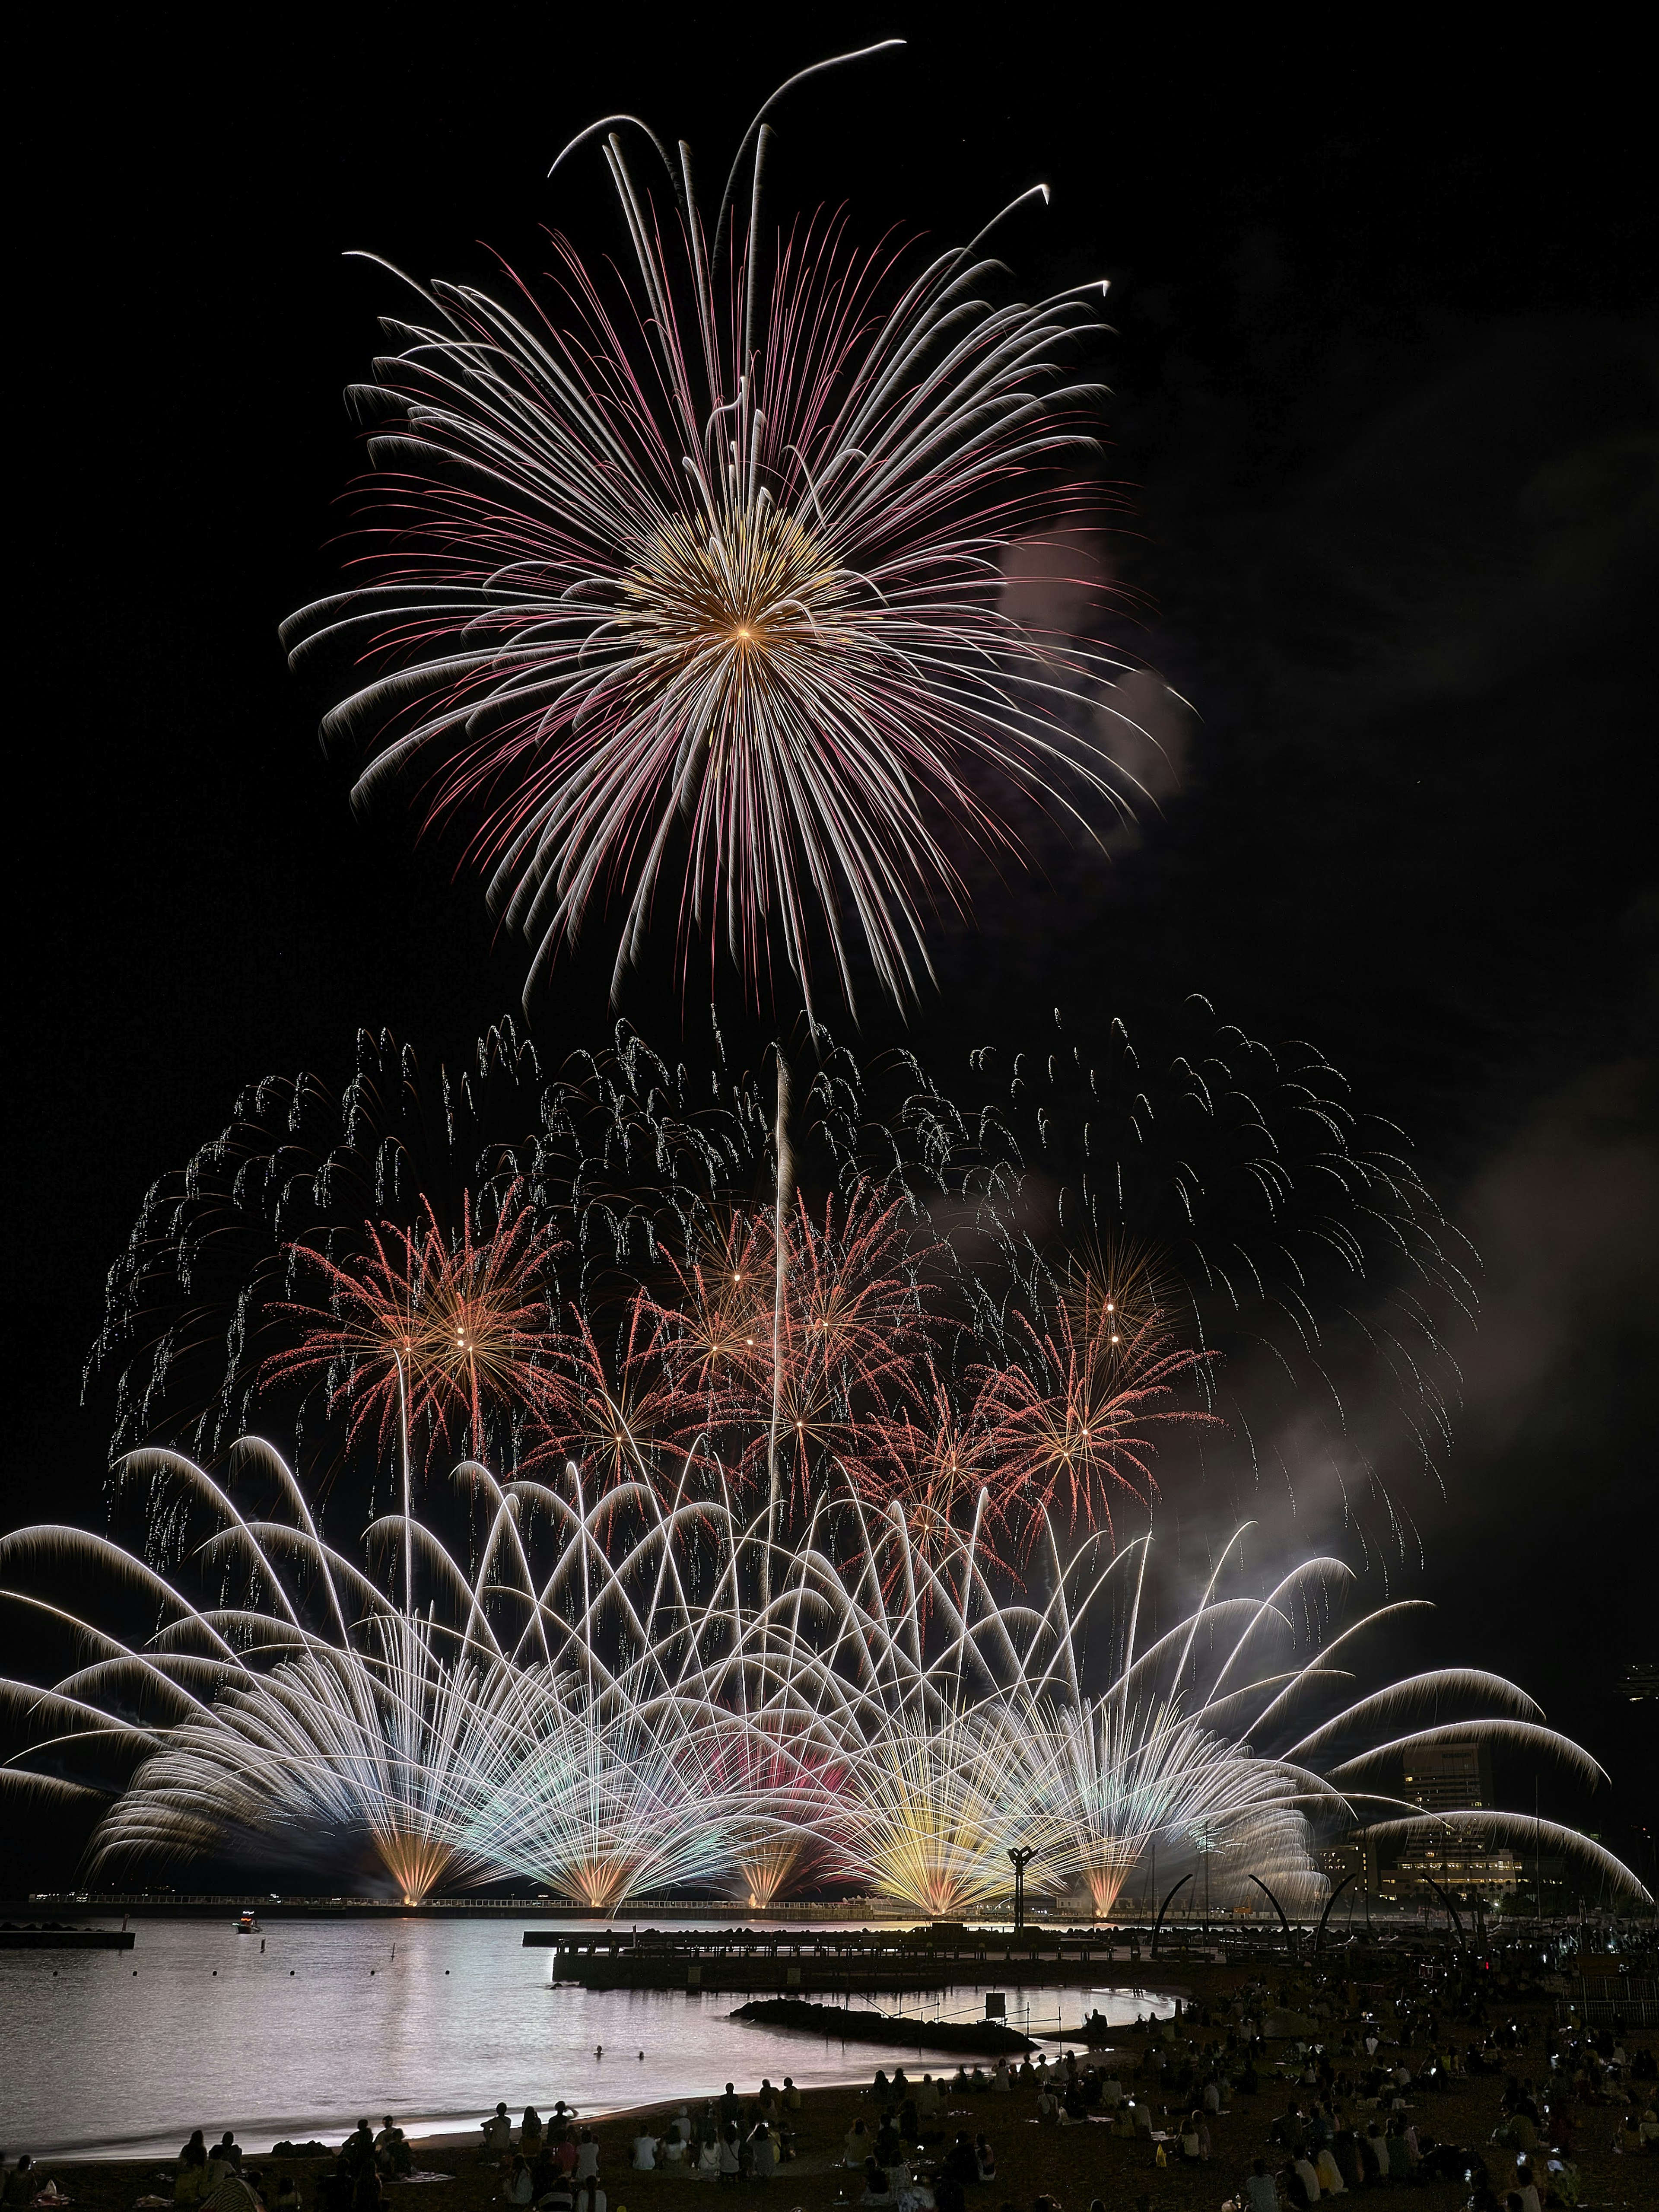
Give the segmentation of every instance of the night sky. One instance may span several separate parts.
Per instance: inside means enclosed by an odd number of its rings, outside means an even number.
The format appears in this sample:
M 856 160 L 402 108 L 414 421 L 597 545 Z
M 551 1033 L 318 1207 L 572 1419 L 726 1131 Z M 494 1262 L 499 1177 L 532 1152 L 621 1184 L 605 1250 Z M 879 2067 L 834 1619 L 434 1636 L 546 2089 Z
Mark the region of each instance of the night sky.
M 1418 1170 L 1482 1256 L 1480 1327 L 1455 1340 L 1464 1396 L 1444 1491 L 1395 1469 L 1415 1533 L 1403 1556 L 1365 1552 L 1366 1594 L 1432 1596 L 1419 1656 L 1511 1673 L 1613 1772 L 1612 1793 L 1543 1796 L 1653 1878 L 1655 1707 L 1621 1701 L 1620 1675 L 1656 1652 L 1653 1376 L 1659 1345 L 1659 1117 L 1653 1060 L 1656 373 L 1649 120 L 1627 57 L 1506 41 L 1451 47 L 1431 22 L 1383 15 L 1323 46 L 1270 27 L 1206 44 L 1206 19 L 1013 9 L 981 44 L 965 12 L 823 15 L 610 15 L 573 38 L 568 11 L 503 9 L 441 20 L 406 9 L 281 16 L 222 49 L 134 15 L 45 41 L 16 112 L 27 184 L 13 219 L 13 462 L 21 461 L 29 621 L 15 647 L 9 1340 L 14 1347 L 0 1526 L 100 1515 L 110 1399 L 80 1388 L 104 1280 L 147 1184 L 219 1127 L 242 1084 L 267 1069 L 347 1073 L 356 1027 L 388 1025 L 435 1064 L 519 1001 L 523 949 L 492 935 L 477 884 L 394 803 L 362 823 L 314 733 L 324 696 L 289 676 L 275 635 L 284 614 L 332 588 L 356 446 L 340 391 L 367 368 L 392 282 L 343 252 L 367 246 L 417 272 L 487 276 L 493 251 L 533 271 L 544 222 L 604 252 L 623 246 L 596 158 L 545 184 L 551 156 L 584 122 L 620 108 L 691 140 L 712 176 L 773 84 L 824 53 L 896 33 L 911 46 L 799 95 L 781 115 L 774 208 L 841 203 L 871 240 L 891 221 L 954 240 L 1040 178 L 1054 195 L 1002 240 L 1024 297 L 1096 273 L 1111 277 L 1108 472 L 1127 498 L 1105 553 L 1125 593 L 1115 633 L 1197 709 L 1166 725 L 1182 779 L 1109 863 L 1055 844 L 1042 875 L 989 886 L 972 933 L 942 921 L 932 944 L 941 981 L 909 1035 L 936 1067 L 996 1030 L 1036 1036 L 1057 1006 L 1086 1030 L 1123 1008 L 1146 1035 L 1190 991 L 1261 1038 L 1311 1037 L 1413 1140 Z M 603 1041 L 608 958 L 597 944 L 532 1011 L 544 1057 Z M 1283 1565 L 1321 1546 L 1362 1557 L 1328 1498 L 1267 1508 L 1265 1542 Z M 69 1877 L 71 1832 L 11 1814 L 0 1892 Z M 673 1001 L 645 986 L 624 1009 L 673 1049 Z M 1170 1526 L 1202 1552 L 1211 1507 L 1173 1486 Z M 1499 1765 L 1505 1796 L 1530 1808 L 1533 1775 Z M 860 1048 L 893 1042 L 894 1018 L 872 1008 Z

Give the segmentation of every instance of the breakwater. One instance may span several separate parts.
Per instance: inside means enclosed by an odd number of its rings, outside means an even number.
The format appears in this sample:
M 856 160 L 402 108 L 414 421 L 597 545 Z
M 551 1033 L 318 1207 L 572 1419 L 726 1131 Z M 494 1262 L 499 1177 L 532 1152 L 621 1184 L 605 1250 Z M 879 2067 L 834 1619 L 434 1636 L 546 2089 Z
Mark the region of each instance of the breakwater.
M 1039 2047 L 1030 2039 L 995 2021 L 921 2021 L 848 2007 L 815 2004 L 800 1999 L 787 1997 L 752 2001 L 734 2011 L 731 2018 L 774 2027 L 811 2033 L 844 2042 L 859 2042 L 914 2049 L 923 2044 L 933 2049 L 969 2055 L 994 2057 L 1025 2053 Z

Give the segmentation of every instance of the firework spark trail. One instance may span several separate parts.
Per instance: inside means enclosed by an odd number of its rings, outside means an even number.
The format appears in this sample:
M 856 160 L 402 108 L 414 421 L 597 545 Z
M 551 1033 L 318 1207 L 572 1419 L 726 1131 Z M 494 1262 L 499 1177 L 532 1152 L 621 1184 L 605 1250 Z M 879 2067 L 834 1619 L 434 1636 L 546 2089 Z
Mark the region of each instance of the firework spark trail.
M 424 1523 L 394 1515 L 369 1528 L 362 1566 L 326 1544 L 298 1484 L 268 1445 L 244 1443 L 232 1473 L 274 1502 L 253 1515 L 189 1462 L 159 1455 L 133 1474 L 166 1478 L 203 1538 L 189 1552 L 200 1599 L 106 1540 L 46 1528 L 0 1538 L 0 1566 L 96 1566 L 159 1612 L 160 1626 L 137 1647 L 9 1582 L 3 1594 L 73 1636 L 88 1655 L 51 1690 L 8 1683 L 3 1699 L 29 1739 L 0 1769 L 13 1789 L 97 1790 L 114 1801 L 92 1844 L 94 1863 L 322 1840 L 375 1852 L 401 1895 L 503 1873 L 532 1876 L 600 1908 L 645 1889 L 686 1886 L 772 1894 L 793 1878 L 861 1884 L 938 1914 L 1001 1897 L 1008 1840 L 1036 1838 L 1046 1887 L 1080 1882 L 1104 1907 L 1154 1850 L 1166 1871 L 1201 1853 L 1224 1893 L 1265 1866 L 1315 1899 L 1316 1834 L 1370 1820 L 1385 1836 L 1440 1833 L 1446 1823 L 1355 1780 L 1452 1726 L 1552 1754 L 1592 1782 L 1601 1771 L 1510 1684 L 1469 1670 L 1441 1669 L 1395 1683 L 1304 1725 L 1351 1664 L 1353 1643 L 1401 1606 L 1326 1634 L 1330 1598 L 1348 1572 L 1334 1560 L 1309 1561 L 1261 1600 L 1218 1596 L 1220 1565 L 1196 1612 L 1145 1644 L 1139 1640 L 1146 1540 L 1101 1567 L 1092 1543 L 1065 1565 L 1049 1533 L 1050 1595 L 1039 1605 L 999 1598 L 973 1529 L 939 1561 L 917 1553 L 898 1508 L 872 1516 L 854 1498 L 816 1510 L 801 1543 L 786 1553 L 718 1504 L 681 1494 L 665 1506 L 640 1481 L 590 1496 L 574 1467 L 559 1485 L 495 1480 L 465 1462 L 457 1480 L 480 1521 L 468 1571 Z M 1120 1654 L 1104 1688 L 1089 1688 L 1079 1656 L 1091 1620 Z M 1585 1838 L 1570 1838 L 1577 1857 L 1635 1892 L 1632 1876 Z
M 758 988 L 774 928 L 811 1010 L 811 939 L 821 930 L 849 1008 L 855 937 L 884 990 L 902 1002 L 930 971 L 923 927 L 935 904 L 966 905 L 953 840 L 1016 856 L 1018 840 L 986 791 L 1014 787 L 1090 836 L 1085 803 L 1124 808 L 1133 781 L 1076 729 L 1126 665 L 1085 641 L 1029 630 L 999 605 L 1006 551 L 1099 498 L 1048 478 L 1093 453 L 1101 386 L 1061 383 L 1063 359 L 1098 339 L 1098 281 L 1031 304 L 994 305 L 985 289 L 1001 272 L 977 239 L 909 271 L 892 248 L 857 254 L 841 216 L 801 223 L 772 247 L 759 210 L 769 123 L 753 134 L 753 189 L 728 246 L 706 232 L 684 146 L 678 164 L 648 131 L 676 205 L 662 221 L 616 130 L 601 144 L 629 235 L 634 272 L 608 287 L 562 237 L 545 295 L 507 272 L 509 301 L 467 284 L 417 285 L 422 319 L 386 324 L 394 347 L 352 397 L 373 421 L 374 582 L 300 611 L 282 632 L 296 666 L 325 647 L 379 665 L 324 720 L 325 738 L 368 749 L 359 799 L 418 769 L 435 819 L 461 813 L 489 876 L 489 902 L 534 948 L 527 994 L 598 902 L 617 896 L 625 911 L 612 988 L 640 952 L 657 896 L 678 872 L 680 935 L 706 926 Z

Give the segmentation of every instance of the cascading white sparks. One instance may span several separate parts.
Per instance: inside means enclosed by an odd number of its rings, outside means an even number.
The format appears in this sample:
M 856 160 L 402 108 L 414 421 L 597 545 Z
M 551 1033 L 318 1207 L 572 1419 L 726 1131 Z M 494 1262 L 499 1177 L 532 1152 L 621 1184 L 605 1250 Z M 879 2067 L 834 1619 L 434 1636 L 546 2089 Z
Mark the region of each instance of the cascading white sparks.
M 471 1571 L 407 1510 L 372 1525 L 359 1563 L 328 1545 L 295 1479 L 270 1446 L 249 1440 L 233 1453 L 227 1488 L 175 1455 L 145 1455 L 129 1470 L 164 1486 L 198 1595 L 106 1539 L 46 1527 L 0 1538 L 3 1595 L 76 1639 L 86 1656 L 51 1689 L 3 1686 L 28 1738 L 0 1770 L 10 1786 L 110 1799 L 90 1850 L 97 1868 L 164 1856 L 307 1848 L 372 1854 L 401 1897 L 516 1875 L 602 1911 L 647 1892 L 695 1888 L 767 1903 L 793 1882 L 860 1887 L 939 1917 L 989 1908 L 1007 1894 L 1009 1848 L 1030 1847 L 1038 1888 L 1082 1893 L 1103 1915 L 1147 1882 L 1201 1868 L 1217 1904 L 1261 1875 L 1299 1910 L 1318 1900 L 1317 1839 L 1371 1820 L 1390 1838 L 1449 1825 L 1358 1784 L 1383 1762 L 1444 1737 L 1455 1707 L 1457 1730 L 1547 1750 L 1592 1782 L 1600 1771 L 1510 1683 L 1469 1669 L 1424 1673 L 1327 1712 L 1355 1638 L 1399 1607 L 1324 1633 L 1346 1569 L 1329 1559 L 1306 1562 L 1262 1599 L 1218 1595 L 1219 1569 L 1195 1612 L 1143 1644 L 1147 1539 L 1103 1565 L 1095 1542 L 1066 1564 L 1046 1532 L 1047 1599 L 1000 1599 L 974 1526 L 942 1555 L 915 1548 L 901 1508 L 870 1515 L 849 1490 L 787 1548 L 708 1496 L 661 1501 L 644 1481 L 588 1493 L 573 1465 L 562 1483 L 497 1482 L 476 1462 L 456 1470 L 473 1522 Z M 103 1569 L 116 1598 L 138 1596 L 157 1626 L 131 1644 L 10 1580 L 16 1567 Z M 1586 1863 L 1635 1893 L 1634 1877 L 1589 1840 L 1553 1830 Z M 1085 1637 L 1114 1656 L 1092 1688 L 1081 1663 Z M 100 1758 L 127 1771 L 95 1780 Z

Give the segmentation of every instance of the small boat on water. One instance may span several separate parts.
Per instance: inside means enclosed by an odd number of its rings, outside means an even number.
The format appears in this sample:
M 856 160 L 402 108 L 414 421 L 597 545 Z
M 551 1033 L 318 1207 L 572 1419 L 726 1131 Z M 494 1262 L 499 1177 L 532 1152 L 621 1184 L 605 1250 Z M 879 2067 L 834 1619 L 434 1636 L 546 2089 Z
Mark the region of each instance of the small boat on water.
M 242 1912 L 234 1925 L 235 1932 L 243 1935 L 261 1932 L 260 1924 L 254 1911 L 251 1909 Z

